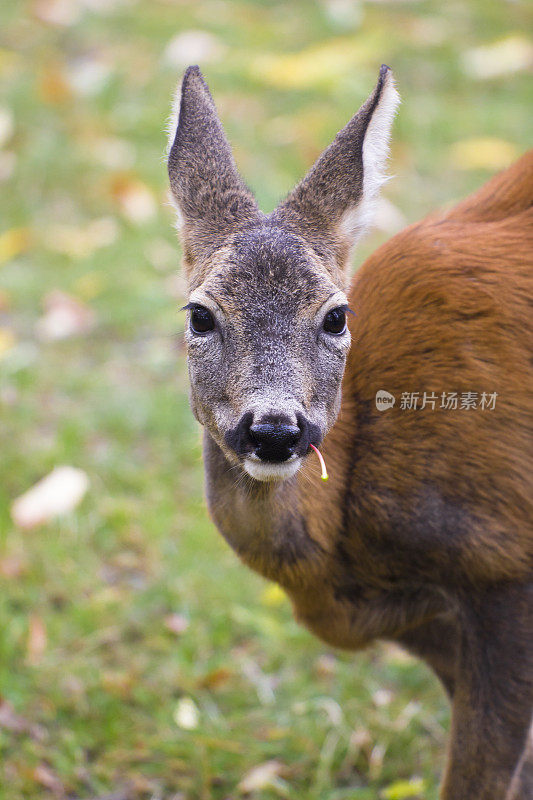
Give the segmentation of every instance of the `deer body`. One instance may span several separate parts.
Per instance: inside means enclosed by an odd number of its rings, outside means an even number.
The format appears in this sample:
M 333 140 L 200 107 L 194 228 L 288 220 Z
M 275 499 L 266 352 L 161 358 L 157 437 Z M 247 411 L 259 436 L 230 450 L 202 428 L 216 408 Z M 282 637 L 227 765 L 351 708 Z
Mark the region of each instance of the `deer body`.
M 380 167 L 370 159 L 379 145 L 363 146 L 390 117 L 391 75 L 382 70 L 376 91 L 292 195 L 269 218 L 259 213 L 225 161 L 218 220 L 199 221 L 172 166 L 180 152 L 175 140 L 169 163 L 175 199 L 185 219 L 185 256 L 192 290 L 190 354 L 194 409 L 203 426 L 208 506 L 218 528 L 246 565 L 280 584 L 290 596 L 297 619 L 330 645 L 356 650 L 379 638 L 395 640 L 425 660 L 442 680 L 453 705 L 452 735 L 442 797 L 446 800 L 532 800 L 532 765 L 527 742 L 533 706 L 533 272 L 530 265 L 533 242 L 533 152 L 452 211 L 411 226 L 378 250 L 359 270 L 346 299 L 340 271 L 368 210 L 356 209 L 375 194 Z M 441 409 L 441 396 L 450 392 L 495 395 L 494 409 Z M 213 337 L 219 324 L 226 365 L 237 356 L 245 378 L 225 375 L 223 385 L 213 378 Z M 398 407 L 403 392 L 425 393 L 437 399 L 416 411 Z M 331 479 L 324 485 L 315 460 L 305 458 L 310 443 L 321 443 Z M 380 389 L 395 395 L 396 405 L 381 412 L 374 401 Z M 244 302 L 252 318 L 241 318 L 237 330 L 246 347 L 230 342 Z M 348 331 L 336 331 L 346 302 L 353 311 Z M 360 154 L 351 175 L 356 189 L 345 184 L 352 151 Z M 194 118 L 182 99 L 180 127 Z M 198 365 L 196 351 L 211 364 L 208 376 Z M 315 199 L 329 183 L 334 200 Z M 314 373 L 328 371 L 322 384 Z M 313 349 L 306 338 L 318 337 Z

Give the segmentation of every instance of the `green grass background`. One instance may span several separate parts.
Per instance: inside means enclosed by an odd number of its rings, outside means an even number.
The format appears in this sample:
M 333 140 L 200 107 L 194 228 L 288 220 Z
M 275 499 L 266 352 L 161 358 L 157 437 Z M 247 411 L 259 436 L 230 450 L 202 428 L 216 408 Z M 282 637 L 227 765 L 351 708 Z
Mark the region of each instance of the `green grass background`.
M 423 666 L 385 644 L 356 655 L 333 653 L 294 623 L 287 600 L 237 562 L 208 519 L 203 500 L 200 436 L 187 404 L 186 368 L 181 345 L 179 253 L 166 200 L 163 132 L 181 55 L 168 56 L 169 41 L 188 30 L 212 35 L 203 65 L 244 176 L 266 211 L 273 208 L 370 92 L 382 61 L 393 66 L 403 101 L 394 131 L 391 168 L 395 176 L 384 192 L 399 216 L 389 230 L 463 196 L 529 146 L 532 79 L 522 67 L 484 78 L 472 74 L 472 50 L 504 41 L 512 52 L 527 52 L 531 18 L 526 2 L 343 2 L 188 0 L 43 0 L 3 3 L 0 22 L 0 70 L 4 132 L 0 158 L 1 196 L 0 259 L 0 597 L 0 702 L 34 726 L 16 733 L 0 721 L 0 798 L 83 798 L 203 800 L 240 797 L 239 782 L 250 769 L 274 759 L 278 775 L 252 797 L 315 800 L 436 798 L 450 713 L 440 687 Z M 60 463 L 79 467 L 89 474 L 91 489 L 72 514 L 30 531 L 18 530 L 10 516 L 11 501 Z M 93 308 L 98 322 L 90 333 L 50 343 L 35 334 L 45 295 L 54 288 L 66 291 Z M 120 202 L 122 186 L 148 192 L 153 207 L 142 222 L 131 221 Z M 104 217 L 115 233 L 106 246 L 77 246 L 89 222 Z M 194 702 L 198 717 L 191 729 L 181 728 L 176 711 L 184 697 Z M 355 256 L 356 265 L 388 235 L 373 232 Z M 170 614 L 180 614 L 188 626 L 178 635 L 164 624 Z M 45 644 L 32 654 L 31 627 L 45 630 Z

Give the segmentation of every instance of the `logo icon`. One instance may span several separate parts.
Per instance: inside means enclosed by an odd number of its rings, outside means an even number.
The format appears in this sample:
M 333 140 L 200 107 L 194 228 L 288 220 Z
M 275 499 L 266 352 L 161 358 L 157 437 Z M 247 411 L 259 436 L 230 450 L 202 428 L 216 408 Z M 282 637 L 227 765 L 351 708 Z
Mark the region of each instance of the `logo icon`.
M 380 390 L 376 393 L 375 400 L 376 408 L 380 411 L 384 411 L 388 409 L 393 407 L 395 403 L 395 397 L 390 393 L 384 390 Z

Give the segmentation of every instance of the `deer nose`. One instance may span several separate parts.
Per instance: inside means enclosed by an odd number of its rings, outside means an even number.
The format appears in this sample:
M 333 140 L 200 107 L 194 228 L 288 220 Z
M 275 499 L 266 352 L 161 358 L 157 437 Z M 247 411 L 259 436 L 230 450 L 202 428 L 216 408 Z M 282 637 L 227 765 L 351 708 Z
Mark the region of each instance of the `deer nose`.
M 260 423 L 251 425 L 249 429 L 249 435 L 252 442 L 256 447 L 255 453 L 261 460 L 271 462 L 282 462 L 286 460 L 293 454 L 295 446 L 301 438 L 302 432 L 300 427 L 290 424 L 285 424 L 279 421 L 273 422 L 264 420 Z

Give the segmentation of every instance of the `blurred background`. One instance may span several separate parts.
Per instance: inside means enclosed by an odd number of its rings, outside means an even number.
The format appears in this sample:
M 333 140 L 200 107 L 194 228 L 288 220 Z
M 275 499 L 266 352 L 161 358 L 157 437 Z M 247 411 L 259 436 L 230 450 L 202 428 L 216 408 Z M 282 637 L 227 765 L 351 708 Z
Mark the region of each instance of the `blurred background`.
M 183 292 L 172 214 L 167 204 L 164 129 L 173 89 L 184 67 L 199 62 L 212 90 L 242 172 L 266 212 L 288 191 L 371 91 L 382 61 L 393 67 L 403 101 L 394 131 L 390 171 L 396 176 L 387 186 L 374 231 L 355 255 L 354 269 L 378 244 L 408 223 L 463 196 L 520 155 L 530 145 L 532 18 L 527 2 L 409 2 L 202 0 L 11 0 L 0 11 L 0 191 L 0 798 L 204 800 L 240 797 L 330 800 L 435 798 L 449 716 L 443 692 L 426 669 L 396 648 L 382 645 L 357 656 L 332 652 L 295 624 L 283 593 L 241 567 L 208 520 L 203 500 L 200 434 L 188 408 L 186 370 L 181 341 Z

